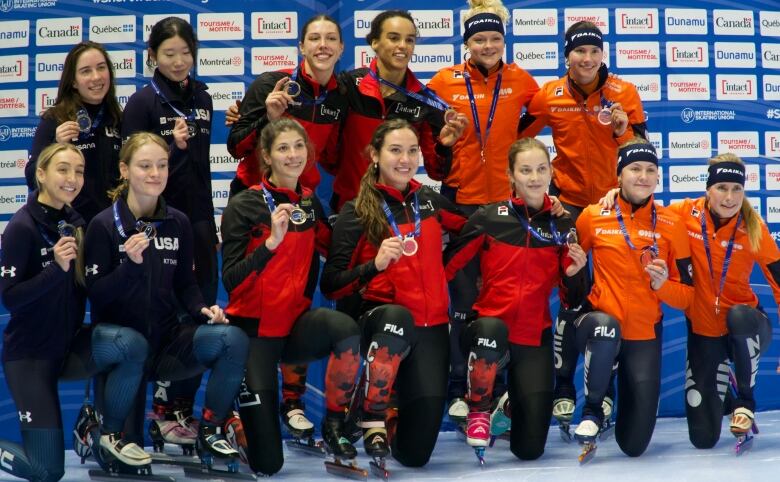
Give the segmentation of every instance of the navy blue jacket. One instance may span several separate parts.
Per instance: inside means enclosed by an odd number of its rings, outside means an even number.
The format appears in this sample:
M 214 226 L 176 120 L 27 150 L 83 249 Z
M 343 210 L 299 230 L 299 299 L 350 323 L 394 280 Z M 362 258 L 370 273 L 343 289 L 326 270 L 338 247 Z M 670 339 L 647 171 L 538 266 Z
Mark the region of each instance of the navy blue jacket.
M 81 137 L 73 143 L 84 155 L 85 161 L 84 185 L 80 193 L 73 202 L 73 207 L 84 219 L 88 223 L 96 214 L 110 205 L 110 201 L 107 191 L 117 185 L 119 177 L 118 162 L 122 143 L 118 126 L 108 125 L 111 121 L 105 114 L 103 120 L 88 137 Z M 35 173 L 38 157 L 43 149 L 56 141 L 56 129 L 58 125 L 57 121 L 48 116 L 43 116 L 37 128 L 30 153 L 30 160 L 25 167 L 25 176 L 29 190 L 36 190 Z M 93 122 L 99 111 L 100 106 L 87 105 L 86 108 Z
M 124 252 L 124 244 L 127 239 L 119 233 L 115 219 L 113 205 L 97 215 L 89 225 L 85 240 L 85 262 L 87 291 L 91 303 L 93 323 L 109 323 L 130 327 L 147 337 L 152 347 L 156 348 L 173 326 L 177 325 L 177 310 L 180 303 L 196 320 L 206 322 L 206 317 L 199 312 L 205 305 L 193 275 L 193 254 L 191 225 L 183 213 L 171 207 L 166 207 L 164 199 L 160 198 L 157 211 L 152 218 L 142 220 L 156 223 L 157 234 L 143 254 L 142 264 L 133 263 Z M 124 232 L 128 237 L 136 233 L 136 220 L 123 197 L 116 202 L 119 221 Z
M 52 247 L 59 238 L 56 222 L 63 220 L 77 227 L 83 227 L 85 223 L 79 214 L 67 205 L 59 211 L 37 202 L 38 191 L 34 191 L 29 197 L 26 205 L 17 211 L 7 226 L 2 236 L 2 249 L 0 253 L 0 294 L 4 306 L 10 313 L 10 320 L 4 332 L 2 361 L 25 359 L 59 359 L 64 357 L 74 334 L 83 321 L 85 309 L 85 291 L 75 283 L 75 264 L 66 272 L 55 262 Z
M 139 131 L 147 131 L 159 134 L 170 145 L 169 176 L 166 188 L 163 194 L 169 205 L 185 213 L 193 224 L 199 221 L 208 220 L 212 226 L 214 244 L 217 243 L 212 196 L 210 164 L 210 143 L 213 108 L 212 99 L 208 93 L 206 84 L 190 78 L 191 87 L 185 90 L 183 94 L 175 92 L 164 77 L 156 70 L 153 79 L 163 96 L 157 95 L 151 84 L 138 91 L 131 96 L 124 110 L 122 126 L 122 138 L 126 139 L 133 133 Z M 198 133 L 189 139 L 187 149 L 181 150 L 174 144 L 172 132 L 177 118 L 181 117 L 171 106 L 186 114 L 194 113 Z

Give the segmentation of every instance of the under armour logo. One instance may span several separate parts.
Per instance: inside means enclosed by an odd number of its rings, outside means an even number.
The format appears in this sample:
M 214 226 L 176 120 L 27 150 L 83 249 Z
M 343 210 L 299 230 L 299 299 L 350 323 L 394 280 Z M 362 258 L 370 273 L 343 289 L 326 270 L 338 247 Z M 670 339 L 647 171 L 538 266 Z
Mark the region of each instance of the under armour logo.
M 91 265 L 93 266 L 86 266 L 85 271 L 86 269 L 86 275 L 97 275 L 98 273 L 98 265 L 96 264 Z
M 20 411 L 18 413 L 20 422 L 24 422 L 31 423 L 31 412 L 29 411 L 25 411 L 27 412 L 23 413 Z
M 6 275 L 10 275 L 8 277 L 12 278 L 16 276 L 15 272 L 17 267 L 13 266 L 9 269 L 4 266 L 1 267 L 0 268 L 0 277 L 6 277 Z

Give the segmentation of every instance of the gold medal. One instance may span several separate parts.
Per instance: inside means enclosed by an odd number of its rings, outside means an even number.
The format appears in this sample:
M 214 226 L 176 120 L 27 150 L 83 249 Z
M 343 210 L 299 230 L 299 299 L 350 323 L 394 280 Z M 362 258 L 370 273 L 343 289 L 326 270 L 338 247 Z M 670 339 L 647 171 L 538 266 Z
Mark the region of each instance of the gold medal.
M 414 237 L 409 236 L 402 239 L 402 244 L 403 254 L 406 256 L 411 256 L 415 255 L 418 250 L 418 244 Z

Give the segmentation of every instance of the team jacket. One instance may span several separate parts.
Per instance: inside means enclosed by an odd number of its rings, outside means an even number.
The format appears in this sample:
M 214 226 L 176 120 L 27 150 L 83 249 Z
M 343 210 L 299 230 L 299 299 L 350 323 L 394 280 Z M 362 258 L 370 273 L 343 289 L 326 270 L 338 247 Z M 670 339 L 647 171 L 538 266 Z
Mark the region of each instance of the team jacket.
M 264 178 L 263 184 L 272 196 L 276 206 L 283 203 L 294 203 L 306 212 L 307 220 L 299 226 L 289 222 L 288 230 L 281 244 L 271 253 L 264 244 L 271 232 L 270 211 L 261 188 L 256 185 L 233 196 L 224 211 L 222 220 L 223 282 L 230 299 L 226 311 L 229 316 L 253 319 L 250 332 L 249 336 L 281 337 L 287 336 L 298 318 L 309 309 L 319 273 L 319 252 L 325 255 L 330 239 L 330 229 L 319 201 L 308 188 L 303 188 L 298 192 L 276 187 Z
M 387 98 L 383 98 L 380 91 L 380 83 L 368 74 L 369 69 L 376 72 L 376 60 L 373 60 L 369 68 L 361 68 L 340 74 L 340 82 L 345 86 L 349 105 L 349 110 L 343 125 L 343 139 L 340 145 L 333 188 L 334 196 L 332 206 L 338 211 L 348 201 L 355 198 L 359 190 L 359 182 L 369 164 L 366 149 L 376 128 L 384 121 L 395 118 L 402 118 L 410 122 L 417 130 L 420 136 L 420 146 L 427 174 L 434 180 L 443 180 L 449 171 L 452 157 L 452 149 L 438 143 L 438 136 L 443 125 L 443 112 L 397 91 Z M 420 93 L 426 89 L 417 79 L 411 71 L 407 70 L 405 87 L 408 91 Z
M 297 98 L 304 101 L 289 106 L 284 115 L 296 120 L 304 127 L 314 147 L 314 160 L 320 163 L 329 173 L 334 174 L 340 123 L 346 115 L 347 107 L 346 97 L 341 93 L 336 77 L 332 76 L 327 85 L 323 86 L 305 72 L 301 65 L 296 69 L 298 82 L 303 90 Z M 241 159 L 235 175 L 246 187 L 259 184 L 260 180 L 259 162 L 255 152 L 261 131 L 269 122 L 266 113 L 265 101 L 279 79 L 292 76 L 292 70 L 262 73 L 250 86 L 245 95 L 240 108 L 241 118 L 232 126 L 228 139 L 228 151 L 235 157 Z M 313 189 L 320 183 L 320 174 L 313 162 L 306 169 L 299 180 L 303 186 Z M 327 92 L 322 102 L 318 104 L 313 103 L 323 92 Z
M 481 207 L 470 217 L 461 234 L 448 248 L 445 254 L 447 278 L 451 278 L 476 255 L 480 255 L 482 287 L 473 309 L 481 316 L 489 316 L 501 318 L 509 328 L 509 341 L 516 344 L 537 346 L 541 345 L 542 333 L 553 324 L 549 308 L 549 299 L 553 288 L 557 286 L 562 303 L 567 307 L 579 307 L 587 294 L 587 267 L 583 268 L 572 278 L 565 276 L 565 270 L 571 263 L 565 243 L 565 235 L 575 227 L 570 216 L 555 218 L 550 214 L 550 199 L 546 197 L 541 211 L 534 212 L 520 199 L 507 200 Z M 546 243 L 531 235 L 517 216 L 522 216 L 539 235 L 552 242 Z M 563 248 L 556 244 L 550 226 L 551 219 L 564 244 Z
M 546 126 L 550 125 L 557 154 L 553 161 L 553 181 L 560 192 L 560 198 L 563 202 L 582 207 L 597 202 L 604 193 L 617 186 L 616 168 L 617 164 L 617 148 L 636 134 L 647 137 L 644 111 L 638 94 L 634 85 L 608 73 L 606 66 L 601 67 L 596 90 L 586 97 L 583 92 L 567 75 L 559 79 L 548 82 L 534 96 L 520 124 L 520 137 L 534 137 Z M 619 102 L 629 118 L 629 127 L 621 137 L 614 138 L 611 126 L 603 126 L 597 119 L 597 109 L 601 108 L 602 95 L 607 102 Z
M 364 301 L 375 304 L 395 303 L 411 310 L 416 326 L 434 326 L 448 322 L 449 296 L 442 258 L 442 229 L 455 234 L 461 230 L 466 220 L 453 204 L 435 191 L 412 180 L 408 191 L 405 195 L 393 188 L 380 184 L 376 185 L 382 194 L 398 225 L 400 232 L 405 235 L 414 232 L 413 196 L 417 192 L 420 209 L 421 235 L 416 239 L 419 247 L 415 255 L 403 256 L 380 273 L 373 262 L 379 247 L 366 240 L 362 224 L 355 214 L 353 201 L 346 204 L 337 219 L 328 258 L 323 270 L 321 281 L 321 289 L 324 295 L 332 299 L 337 299 L 359 292 Z
M 502 64 L 500 68 L 486 76 L 483 70 L 467 63 L 441 69 L 427 85 L 452 107 L 470 120 L 462 136 L 453 147 L 452 168 L 444 183 L 457 189 L 456 202 L 460 204 L 484 204 L 505 200 L 510 196 L 510 190 L 506 175 L 507 165 L 507 153 L 511 144 L 517 139 L 519 120 L 523 111 L 539 88 L 532 76 L 515 64 Z M 485 147 L 485 163 L 480 158 L 480 142 L 477 138 L 473 120 L 471 106 L 464 78 L 464 71 L 469 73 L 479 118 L 483 140 L 499 71 L 503 75 L 494 118 Z
M 29 196 L 26 205 L 16 212 L 6 227 L 2 237 L 2 249 L 0 253 L 0 295 L 3 305 L 10 313 L 10 319 L 4 331 L 3 362 L 25 358 L 42 359 L 57 359 L 64 358 L 73 335 L 83 321 L 85 310 L 85 291 L 75 283 L 75 264 L 65 273 L 54 260 L 53 247 L 59 238 L 57 223 L 62 220 L 76 227 L 84 227 L 85 223 L 79 214 L 68 206 L 59 211 L 37 202 L 38 192 L 34 191 Z
M 633 250 L 629 247 L 621 231 L 614 208 L 610 210 L 603 209 L 598 205 L 590 205 L 581 213 L 576 223 L 580 244 L 586 252 L 591 251 L 594 281 L 588 300 L 593 309 L 602 311 L 615 317 L 620 323 L 623 338 L 629 340 L 644 340 L 655 339 L 654 325 L 660 321 L 662 316 L 660 300 L 679 310 L 686 308 L 693 298 L 692 269 L 689 247 L 683 225 L 677 215 L 662 206 L 656 206 L 657 220 L 655 231 L 660 258 L 666 261 L 669 271 L 669 278 L 657 292 L 651 288 L 649 275 L 645 272 L 640 260 L 641 249 L 652 244 L 653 231 L 651 217 L 653 197 L 644 205 L 635 209 L 625 200 L 617 195 L 629 237 L 637 249 Z
M 671 205 L 669 209 L 677 213 L 685 224 L 687 230 L 693 262 L 694 297 L 686 312 L 694 333 L 705 336 L 718 337 L 727 334 L 726 315 L 730 307 L 737 304 L 743 304 L 756 307 L 759 300 L 750 287 L 750 278 L 754 263 L 758 263 L 772 290 L 776 303 L 780 306 L 780 253 L 765 224 L 761 223 L 762 235 L 759 251 L 752 253 L 744 223 L 741 223 L 735 237 L 733 250 L 723 290 L 720 296 L 720 314 L 715 315 L 715 296 L 720 284 L 721 275 L 727 246 L 736 226 L 736 217 L 716 229 L 710 212 L 703 197 L 695 200 L 688 199 Z M 701 216 L 706 216 L 707 229 L 714 273 L 711 275 L 702 236 Z
M 210 162 L 209 157 L 213 107 L 211 98 L 204 83 L 190 78 L 191 87 L 183 97 L 173 90 L 168 81 L 156 69 L 153 80 L 168 100 L 180 111 L 186 114 L 194 112 L 197 131 L 195 137 L 189 139 L 187 149 L 181 151 L 174 143 L 172 133 L 176 119 L 180 117 L 161 97 L 157 95 L 151 85 L 146 86 L 131 96 L 124 110 L 122 128 L 122 138 L 126 140 L 133 132 L 146 131 L 157 133 L 167 141 L 170 147 L 169 174 L 167 185 L 163 194 L 169 205 L 185 213 L 192 223 L 209 219 L 213 227 L 214 244 L 217 244 L 216 227 L 213 220 L 214 212 L 212 197 Z
M 192 231 L 188 219 L 182 212 L 167 206 L 161 196 L 155 216 L 142 220 L 156 223 L 157 235 L 143 252 L 143 261 L 140 265 L 132 262 L 124 252 L 124 244 L 127 238 L 121 235 L 117 227 L 117 221 L 128 237 L 136 233 L 136 220 L 123 197 L 116 201 L 120 219 L 115 219 L 112 206 L 95 216 L 88 228 L 85 241 L 85 261 L 87 290 L 91 305 L 93 323 L 108 323 L 131 327 L 147 337 L 152 347 L 157 347 L 160 341 L 171 328 L 178 323 L 176 314 L 181 304 L 196 321 L 205 322 L 207 318 L 199 312 L 205 305 L 193 275 Z
M 79 194 L 73 202 L 73 207 L 84 219 L 88 223 L 96 214 L 110 205 L 110 200 L 106 192 L 117 184 L 119 178 L 118 161 L 122 142 L 118 126 L 108 125 L 111 121 L 105 114 L 100 124 L 89 137 L 80 138 L 73 144 L 81 151 L 85 158 L 84 186 Z M 30 153 L 30 160 L 25 167 L 25 175 L 29 190 L 36 190 L 35 175 L 38 157 L 43 149 L 56 141 L 56 134 L 57 122 L 52 118 L 45 116 L 41 120 L 37 128 Z M 85 108 L 93 122 L 101 107 L 87 104 Z

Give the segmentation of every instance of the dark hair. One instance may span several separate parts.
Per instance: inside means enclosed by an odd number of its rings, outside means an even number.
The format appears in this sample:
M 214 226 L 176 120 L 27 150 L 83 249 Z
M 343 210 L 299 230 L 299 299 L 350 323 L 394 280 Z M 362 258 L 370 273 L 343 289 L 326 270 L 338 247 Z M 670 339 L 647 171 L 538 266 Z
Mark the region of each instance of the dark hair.
M 121 109 L 116 98 L 114 68 L 108 53 L 101 44 L 90 41 L 85 41 L 77 44 L 69 51 L 65 59 L 55 104 L 44 112 L 43 117 L 52 119 L 59 124 L 69 120 L 75 120 L 77 111 L 84 104 L 74 84 L 76 78 L 78 62 L 82 54 L 93 49 L 99 51 L 105 59 L 109 72 L 109 88 L 103 101 L 107 109 L 106 114 L 111 121 L 109 125 L 118 126 L 121 119 Z
M 410 21 L 414 27 L 416 36 L 419 34 L 413 18 L 409 12 L 404 10 L 387 10 L 380 13 L 372 20 L 370 30 L 366 36 L 366 40 L 369 46 L 375 40 L 377 40 L 381 37 L 383 24 L 385 20 L 396 17 L 404 18 Z
M 314 150 L 307 132 L 301 124 L 292 118 L 287 117 L 283 117 L 271 122 L 264 127 L 261 132 L 259 142 L 257 143 L 256 152 L 261 174 L 270 175 L 271 171 L 271 167 L 264 162 L 263 156 L 263 152 L 270 156 L 275 140 L 282 132 L 293 131 L 301 135 L 307 148 L 307 168 L 309 162 L 313 161 Z
M 594 29 L 603 35 L 600 29 L 595 23 L 588 21 L 580 21 L 571 25 L 566 31 L 563 38 L 569 38 L 570 34 L 578 30 L 583 29 Z
M 187 44 L 194 60 L 197 60 L 197 38 L 190 24 L 178 17 L 167 17 L 157 22 L 152 28 L 148 41 L 148 48 L 157 55 L 157 52 L 160 46 L 164 41 L 178 36 Z M 147 65 L 151 68 L 153 65 L 151 55 L 147 60 Z
M 307 32 L 309 26 L 313 23 L 319 21 L 326 21 L 332 23 L 336 26 L 339 37 L 339 41 L 343 43 L 343 37 L 342 28 L 336 20 L 330 16 L 325 14 L 320 14 L 312 17 L 308 19 L 302 27 L 299 39 L 302 44 Z

